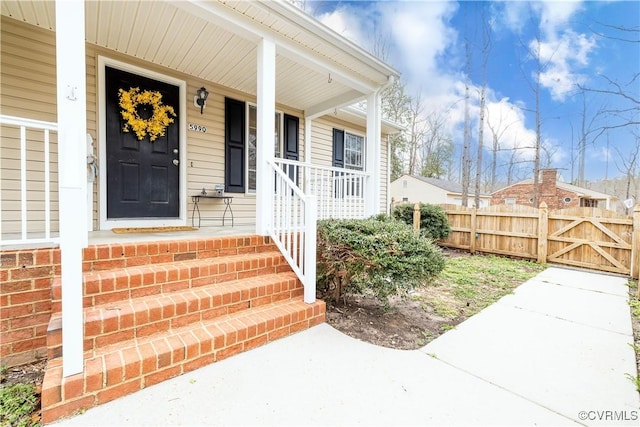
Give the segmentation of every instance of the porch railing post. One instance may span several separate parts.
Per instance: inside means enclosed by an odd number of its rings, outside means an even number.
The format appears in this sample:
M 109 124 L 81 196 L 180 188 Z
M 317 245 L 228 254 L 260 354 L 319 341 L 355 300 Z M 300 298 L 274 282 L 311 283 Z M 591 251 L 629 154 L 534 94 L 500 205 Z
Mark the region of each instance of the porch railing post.
M 315 302 L 316 296 L 316 265 L 317 225 L 317 203 L 315 195 L 308 194 L 305 201 L 305 246 L 304 250 L 305 256 L 304 264 L 305 268 L 304 299 L 305 303 L 311 303 Z

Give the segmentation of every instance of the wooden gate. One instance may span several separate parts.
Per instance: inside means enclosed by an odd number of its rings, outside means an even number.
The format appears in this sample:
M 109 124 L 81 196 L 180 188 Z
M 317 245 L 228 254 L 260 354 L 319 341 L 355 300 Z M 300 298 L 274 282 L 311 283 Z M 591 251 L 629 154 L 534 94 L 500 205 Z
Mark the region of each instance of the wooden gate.
M 633 220 L 627 216 L 611 211 L 595 208 L 574 208 L 549 212 L 548 220 L 547 251 L 547 261 L 550 262 L 629 275 L 631 270 L 633 225 Z
M 452 231 L 449 237 L 439 242 L 440 245 L 468 250 L 472 253 L 479 252 L 498 254 L 531 259 L 543 263 L 547 262 L 628 275 L 637 278 L 640 272 L 640 262 L 631 262 L 635 258 L 640 260 L 640 206 L 636 206 L 633 218 L 613 211 L 595 208 L 574 208 L 549 212 L 543 202 L 540 209 L 516 205 L 497 205 L 479 209 L 474 209 L 451 205 L 440 205 L 447 214 Z

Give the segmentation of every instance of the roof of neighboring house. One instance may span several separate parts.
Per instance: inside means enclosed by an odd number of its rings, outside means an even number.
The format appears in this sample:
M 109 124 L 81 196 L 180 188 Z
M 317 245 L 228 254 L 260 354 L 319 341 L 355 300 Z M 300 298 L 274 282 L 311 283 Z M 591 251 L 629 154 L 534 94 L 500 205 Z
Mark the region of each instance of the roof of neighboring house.
M 442 189 L 450 193 L 462 194 L 463 189 L 461 184 L 457 182 L 435 178 L 430 178 L 417 175 L 403 175 L 405 176 L 398 178 L 401 179 L 407 176 L 410 176 L 421 181 L 432 185 Z M 481 196 L 491 196 L 485 193 L 481 193 Z
M 589 189 L 566 183 L 560 181 L 556 181 L 556 187 L 561 189 L 575 193 L 579 196 L 586 198 L 597 199 L 608 199 L 615 200 L 619 199 L 615 196 L 599 192 Z M 533 179 L 527 179 L 502 188 L 492 193 L 493 194 L 503 191 L 507 189 L 516 185 L 533 185 Z

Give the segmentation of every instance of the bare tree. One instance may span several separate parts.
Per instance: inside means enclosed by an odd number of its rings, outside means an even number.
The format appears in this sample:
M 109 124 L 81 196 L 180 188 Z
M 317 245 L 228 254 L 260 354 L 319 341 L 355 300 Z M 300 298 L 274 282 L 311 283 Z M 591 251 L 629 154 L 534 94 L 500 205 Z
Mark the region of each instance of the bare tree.
M 625 175 L 626 180 L 625 189 L 625 199 L 629 199 L 631 196 L 637 199 L 637 188 L 636 183 L 638 171 L 640 148 L 640 136 L 636 134 L 636 141 L 635 145 L 627 155 L 623 155 L 621 151 L 616 148 L 619 156 L 620 164 L 616 162 L 618 170 Z M 631 193 L 631 186 L 632 182 L 636 190 L 633 195 Z M 626 214 L 629 214 L 629 208 L 626 208 Z
M 447 175 L 449 162 L 450 163 L 454 153 L 454 147 L 453 142 L 450 136 L 446 134 L 446 122 L 447 120 L 446 111 L 433 111 L 426 116 L 426 126 L 422 144 L 422 160 L 421 175 L 426 177 L 441 178 Z
M 403 126 L 408 127 L 411 120 L 410 108 L 411 102 L 410 96 L 406 94 L 404 84 L 401 80 L 397 80 L 383 91 L 381 98 L 382 110 L 383 115 L 390 120 Z M 391 158 L 391 179 L 395 180 L 405 173 L 405 159 L 408 146 L 408 137 L 407 132 L 400 132 L 392 136 L 390 140 Z
M 582 106 L 580 114 L 580 138 L 578 142 L 578 170 L 577 185 L 581 186 L 585 186 L 585 170 L 587 146 L 588 143 L 594 144 L 601 134 L 597 125 L 598 120 L 606 109 L 604 106 L 598 108 L 593 114 L 589 114 L 589 106 L 593 104 L 593 102 L 588 102 L 585 89 L 581 89 L 580 93 L 582 97 Z
M 533 111 L 535 112 L 535 134 L 533 176 L 533 189 L 532 202 L 533 206 L 538 206 L 540 188 L 539 181 L 541 157 L 541 152 L 542 136 L 540 100 L 541 84 L 541 77 L 548 66 L 551 58 L 543 63 L 541 51 L 541 36 L 539 23 L 532 22 L 536 29 L 534 38 L 528 45 L 521 42 L 526 51 L 528 59 L 534 63 L 533 74 L 530 78 L 524 70 L 522 62 L 520 63 L 521 71 L 534 96 L 535 107 Z M 534 20 L 534 11 L 530 8 L 529 16 L 532 21 Z
M 478 139 L 476 171 L 474 199 L 474 204 L 478 209 L 480 206 L 480 190 L 482 177 L 483 163 L 484 139 L 485 107 L 486 101 L 487 78 L 486 73 L 489 54 L 491 47 L 491 29 L 486 19 L 486 7 L 485 3 L 480 3 L 481 10 L 482 29 L 481 64 L 482 84 L 480 94 L 479 128 Z
M 629 67 L 631 74 L 626 82 L 613 79 L 604 74 L 600 74 L 600 84 L 578 85 L 581 90 L 602 95 L 611 101 L 616 101 L 617 107 L 604 109 L 600 113 L 610 118 L 605 124 L 595 129 L 593 133 L 595 138 L 612 129 L 640 126 L 640 92 L 638 88 L 640 73 L 636 64 Z M 640 43 L 640 27 L 630 28 L 596 22 L 602 30 L 592 30 L 598 37 L 616 41 L 623 44 L 625 48 L 631 46 L 636 49 Z
M 394 122 L 407 127 L 411 120 L 410 108 L 411 104 L 411 98 L 406 92 L 406 88 L 405 84 L 401 79 L 397 79 L 381 93 L 381 103 L 382 113 L 384 117 Z M 400 132 L 391 136 L 390 140 L 391 162 L 391 180 L 395 180 L 405 173 L 405 158 L 408 145 L 407 136 L 407 132 Z M 383 60 L 387 60 L 390 43 L 389 44 L 390 35 L 382 33 L 379 27 L 376 26 L 373 33 L 373 39 L 371 43 L 371 51 L 374 55 Z
M 490 176 L 489 187 L 491 191 L 496 191 L 497 178 L 498 154 L 501 150 L 501 141 L 505 133 L 509 128 L 511 126 L 519 122 L 519 120 L 515 120 L 507 124 L 503 125 L 502 109 L 500 109 L 500 115 L 497 121 L 493 120 L 488 116 L 486 123 L 492 138 L 491 159 L 490 166 L 491 174 Z M 486 112 L 489 116 L 489 111 Z
M 462 206 L 468 206 L 468 199 L 470 180 L 471 167 L 470 150 L 471 146 L 470 115 L 470 83 L 471 61 L 471 55 L 470 44 L 468 36 L 465 36 L 465 40 L 464 44 L 465 48 L 466 64 L 464 111 L 463 150 L 461 161 L 461 174 L 462 172 L 461 183 L 462 187 L 461 202 Z
M 425 121 L 423 117 L 424 109 L 421 96 L 419 93 L 418 96 L 412 99 L 409 106 L 409 117 L 410 121 L 409 126 L 409 133 L 407 138 L 409 162 L 408 169 L 408 173 L 412 175 L 418 174 L 422 161 L 421 157 L 422 153 L 422 146 L 424 137 L 426 130 Z
M 558 151 L 558 146 L 552 144 L 545 140 L 541 144 L 541 166 L 544 168 L 550 168 L 552 164 L 553 157 Z

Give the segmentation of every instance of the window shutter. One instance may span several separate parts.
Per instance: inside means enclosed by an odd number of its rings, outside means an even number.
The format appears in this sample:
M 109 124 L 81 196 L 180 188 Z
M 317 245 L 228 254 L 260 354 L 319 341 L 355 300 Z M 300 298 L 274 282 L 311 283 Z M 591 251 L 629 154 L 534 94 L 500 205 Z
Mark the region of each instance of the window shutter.
M 299 160 L 299 118 L 297 117 L 285 114 L 284 117 L 284 157 L 289 160 Z M 296 167 L 290 167 L 288 173 L 289 177 L 293 182 L 298 183 L 296 169 Z
M 245 191 L 245 104 L 246 103 L 225 97 L 225 191 L 232 193 L 241 193 Z
M 344 166 L 344 131 L 333 128 L 333 166 L 343 168 Z

